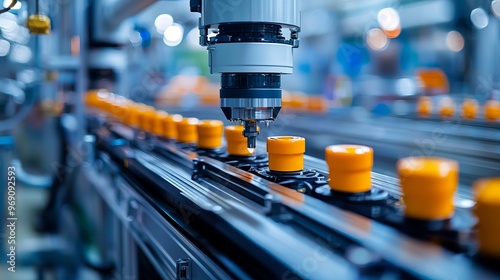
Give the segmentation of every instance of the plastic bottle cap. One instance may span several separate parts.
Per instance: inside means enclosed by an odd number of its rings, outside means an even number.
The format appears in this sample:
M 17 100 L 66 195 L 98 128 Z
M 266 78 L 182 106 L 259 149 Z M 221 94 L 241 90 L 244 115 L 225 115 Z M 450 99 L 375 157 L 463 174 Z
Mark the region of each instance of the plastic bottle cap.
M 197 144 L 198 142 L 198 147 L 205 149 L 214 149 L 222 145 L 223 122 L 218 120 L 203 120 L 198 123 L 197 130 L 198 139 Z
M 305 139 L 301 137 L 291 136 L 276 136 L 272 137 L 267 137 L 267 151 L 269 155 L 269 168 L 271 171 L 284 172 L 290 172 L 299 171 L 303 170 L 304 166 L 304 162 L 303 155 L 305 152 Z
M 484 108 L 484 114 L 486 119 L 490 121 L 495 121 L 500 118 L 500 102 L 495 100 L 489 100 L 485 103 Z
M 177 123 L 181 122 L 183 118 L 182 115 L 176 114 L 172 114 L 174 115 L 168 115 L 163 121 L 163 132 L 164 132 L 163 136 L 168 139 L 171 139 L 176 140 L 178 135 L 177 130 Z
M 439 113 L 442 118 L 450 118 L 454 115 L 455 111 L 455 105 L 454 101 L 450 98 L 448 97 L 446 97 L 442 99 L 440 105 Z
M 289 102 L 290 107 L 297 111 L 300 111 L 305 109 L 308 101 L 307 102 L 307 97 L 305 94 L 299 93 L 294 93 L 296 94 L 291 94 L 290 103 Z
M 121 96 L 115 96 L 115 97 L 112 102 L 111 113 L 111 115 L 115 117 L 115 119 L 121 122 L 125 122 L 126 121 L 126 117 L 128 113 L 129 109 L 129 105 L 130 101 L 128 99 Z
M 247 148 L 247 139 L 243 135 L 244 127 L 240 125 L 236 126 L 225 126 L 225 137 L 227 144 L 227 150 L 228 154 L 236 156 L 249 156 L 254 155 Z M 257 127 L 257 130 L 260 131 L 260 127 Z
M 422 97 L 420 97 L 417 102 L 417 106 L 416 110 L 417 114 L 421 117 L 427 117 L 432 113 L 433 105 L 432 100 L 430 97 L 424 96 Z
M 371 188 L 371 171 L 373 164 L 373 149 L 367 146 L 353 145 L 346 144 L 348 145 L 334 145 L 330 146 L 325 149 L 325 158 L 329 168 L 329 185 L 332 190 L 351 193 L 356 193 L 369 191 Z
M 139 118 L 140 112 L 138 108 L 137 109 L 137 104 L 132 104 L 129 108 L 128 114 L 126 115 L 125 122 L 128 125 L 133 127 L 137 127 L 139 124 Z
M 177 130 L 178 134 L 177 137 L 177 141 L 181 143 L 196 143 L 198 139 L 197 130 L 197 126 L 199 122 L 200 121 L 196 118 L 183 118 L 181 121 L 176 123 L 177 125 Z
M 30 33 L 30 34 L 37 35 L 46 34 L 50 34 L 51 28 L 51 21 L 49 17 L 45 15 L 41 14 L 33 14 L 29 16 L 27 20 L 26 25 Z
M 152 132 L 154 134 L 158 136 L 163 136 L 164 134 L 164 120 L 168 117 L 168 113 L 164 111 L 156 111 L 156 113 L 154 117 Z
M 325 113 L 328 109 L 328 107 L 327 100 L 326 100 L 321 96 L 309 96 L 308 98 L 307 107 L 310 112 L 321 113 Z
M 398 173 L 403 194 L 403 199 L 406 206 L 405 211 L 405 216 L 413 218 L 427 220 L 440 220 L 450 218 L 453 213 L 453 198 L 458 182 L 458 174 L 459 166 L 456 161 L 441 158 L 419 157 L 410 157 L 399 160 L 397 164 Z
M 479 250 L 482 254 L 495 257 L 500 257 L 500 208 L 500 177 L 494 178 L 481 179 L 474 182 L 473 187 L 476 198 L 476 204 L 475 215 L 479 218 L 478 231 Z
M 139 125 L 141 129 L 145 131 L 150 132 L 152 127 L 153 127 L 153 123 L 154 117 L 156 113 L 154 107 L 148 106 L 141 106 L 140 110 L 139 119 Z
M 465 119 L 473 119 L 476 117 L 479 105 L 478 105 L 477 101 L 476 101 L 472 99 L 465 99 L 462 105 L 462 117 Z

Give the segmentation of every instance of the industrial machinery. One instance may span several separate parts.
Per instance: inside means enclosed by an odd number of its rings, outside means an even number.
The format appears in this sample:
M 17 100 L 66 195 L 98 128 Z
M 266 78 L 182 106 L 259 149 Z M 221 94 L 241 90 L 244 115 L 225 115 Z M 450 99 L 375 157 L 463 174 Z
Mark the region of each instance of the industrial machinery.
M 7 1 L 0 17 L 0 64 L 17 67 L 0 67 L 0 87 L 4 92 L 0 116 L 15 117 L 0 121 L 0 133 L 13 131 L 35 101 L 48 106 L 33 107 L 29 122 L 36 128 L 29 141 L 31 148 L 12 156 L 22 144 L 0 134 L 0 166 L 15 166 L 19 184 L 20 232 L 31 220 L 38 239 L 28 243 L 24 233 L 19 234 L 17 267 L 23 280 L 23 269 L 35 269 L 40 280 L 50 273 L 50 279 L 163 279 L 167 280 L 244 279 L 500 279 L 500 129 L 500 104 L 493 93 L 497 76 L 493 75 L 484 98 L 467 93 L 461 98 L 443 96 L 458 84 L 471 83 L 461 72 L 491 71 L 500 56 L 474 63 L 478 69 L 457 65 L 471 56 L 486 57 L 479 46 L 492 47 L 483 41 L 500 28 L 500 0 L 491 1 L 491 11 L 474 10 L 476 31 L 461 29 L 470 22 L 462 14 L 477 1 L 344 1 L 316 0 L 301 11 L 298 0 L 203 0 L 165 1 L 149 0 Z M 428 91 L 422 91 L 412 69 L 425 63 L 458 71 L 435 70 Z M 36 111 L 52 112 L 57 121 L 49 149 L 42 140 L 40 120 L 45 118 Z M 299 31 L 301 38 L 300 54 L 295 53 L 299 73 L 282 97 L 282 75 L 293 73 L 293 53 L 299 46 Z M 22 161 L 36 150 L 48 162 L 49 171 L 41 171 Z M 44 194 L 44 207 L 31 202 L 25 192 Z M 411 58 L 403 74 L 398 69 L 404 56 Z M 208 52 L 208 68 L 194 67 L 190 62 L 204 64 Z M 23 218 L 27 205 L 36 217 Z M 409 109 L 421 94 L 415 113 Z M 439 32 L 429 35 L 436 25 Z
M 146 278 L 181 279 L 363 279 L 367 278 L 416 279 L 485 279 L 498 277 L 499 244 L 492 234 L 496 222 L 492 217 L 498 214 L 498 179 L 484 180 L 476 182 L 476 196 L 457 188 L 459 167 L 456 161 L 436 158 L 406 158 L 398 163 L 399 179 L 372 172 L 373 151 L 370 147 L 355 145 L 333 145 L 325 149 L 325 161 L 305 156 L 305 138 L 281 135 L 267 138 L 266 151 L 259 149 L 253 154 L 247 150 L 242 126 L 223 126 L 222 121 L 197 119 L 165 114 L 132 102 L 115 102 L 111 93 L 95 92 L 88 99 L 88 130 L 93 132 L 87 143 L 96 149 L 89 149 L 85 177 L 131 236 L 125 244 L 133 240 L 137 247 L 123 249 L 128 258 L 138 250 L 143 252 L 158 274 L 147 274 L 138 267 L 137 260 L 127 262 L 127 271 Z M 473 212 L 473 199 L 477 199 L 477 211 Z
M 268 124 L 276 118 L 281 108 L 281 74 L 291 74 L 293 69 L 292 49 L 299 46 L 298 36 L 300 29 L 300 14 L 298 0 L 221 1 L 217 0 L 191 0 L 191 11 L 201 13 L 199 26 L 200 32 L 200 44 L 207 47 L 209 54 L 209 65 L 212 73 L 222 73 L 220 96 L 221 108 L 228 120 L 242 122 L 245 128 L 243 134 L 248 140 L 248 149 L 256 149 L 257 125 L 260 121 Z M 290 30 L 290 35 L 285 38 L 283 29 Z M 216 36 L 207 37 L 211 32 L 215 32 Z

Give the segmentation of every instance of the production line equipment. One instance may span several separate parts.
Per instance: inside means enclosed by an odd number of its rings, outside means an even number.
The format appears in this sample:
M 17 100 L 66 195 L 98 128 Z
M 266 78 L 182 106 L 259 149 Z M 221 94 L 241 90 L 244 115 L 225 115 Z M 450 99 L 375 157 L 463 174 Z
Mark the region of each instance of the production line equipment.
M 499 277 L 500 246 L 498 217 L 500 213 L 500 178 L 478 180 L 474 185 L 475 198 L 457 189 L 459 168 L 458 162 L 441 158 L 407 158 L 400 160 L 397 166 L 399 179 L 372 172 L 373 151 L 370 147 L 354 145 L 333 145 L 325 148 L 325 161 L 305 156 L 305 139 L 297 136 L 271 136 L 253 152 L 247 149 L 242 126 L 224 126 L 220 120 L 201 120 L 173 115 L 105 93 L 88 94 L 88 129 L 95 136 L 94 150 L 85 171 L 93 187 L 132 236 L 134 241 L 163 279 L 381 279 L 494 279 Z M 130 251 L 122 253 L 130 257 Z
M 258 123 L 263 122 L 267 125 L 276 118 L 281 108 L 282 97 L 281 82 L 281 74 L 291 74 L 293 70 L 293 62 L 292 51 L 299 46 L 300 12 L 297 0 L 254 0 L 250 1 L 190 0 L 191 11 L 202 13 L 199 20 L 200 44 L 207 47 L 209 54 L 209 64 L 211 73 L 221 73 L 220 106 L 228 120 L 240 122 L 244 125 L 243 135 L 247 138 L 247 147 L 254 150 L 256 146 L 256 138 L 259 133 L 257 127 Z M 289 30 L 289 35 L 285 36 L 283 30 Z M 207 36 L 213 33 L 216 36 Z

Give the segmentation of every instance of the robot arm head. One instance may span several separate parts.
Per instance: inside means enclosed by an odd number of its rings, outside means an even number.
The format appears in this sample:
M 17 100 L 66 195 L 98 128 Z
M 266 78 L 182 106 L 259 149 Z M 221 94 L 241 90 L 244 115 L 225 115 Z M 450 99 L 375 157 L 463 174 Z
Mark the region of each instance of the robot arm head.
M 221 73 L 221 88 L 220 93 L 221 107 L 225 115 L 229 120 L 243 122 L 245 127 L 243 134 L 248 140 L 248 148 L 255 148 L 256 138 L 258 136 L 257 123 L 262 121 L 269 122 L 276 118 L 281 108 L 281 74 L 290 74 L 293 70 L 292 49 L 298 47 L 298 33 L 300 29 L 300 17 L 297 0 L 205 0 L 201 1 L 191 1 L 191 11 L 201 12 L 200 25 L 200 44 L 207 47 L 209 54 L 209 65 L 212 73 Z M 283 29 L 289 29 L 291 34 L 288 38 L 284 36 Z M 207 36 L 211 30 L 215 32 L 216 36 L 209 38 Z

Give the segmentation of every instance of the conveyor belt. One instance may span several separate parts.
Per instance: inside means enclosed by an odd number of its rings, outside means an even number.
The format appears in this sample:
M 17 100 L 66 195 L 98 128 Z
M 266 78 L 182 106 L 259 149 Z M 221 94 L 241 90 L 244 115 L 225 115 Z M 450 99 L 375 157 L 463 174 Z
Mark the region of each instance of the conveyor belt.
M 186 205 L 193 210 L 193 222 L 189 227 L 194 226 L 202 236 L 206 235 L 208 239 L 214 234 L 226 236 L 240 254 L 247 256 L 249 262 L 257 262 L 259 267 L 273 278 L 282 276 L 287 271 L 302 278 L 325 279 L 334 271 L 345 278 L 358 278 L 361 273 L 380 276 L 391 271 L 397 271 L 401 277 L 434 278 L 447 278 L 452 274 L 459 278 L 484 277 L 492 276 L 463 253 L 453 254 L 434 245 L 410 238 L 389 227 L 325 203 L 314 198 L 294 191 L 208 157 L 200 156 L 191 148 L 152 139 L 153 149 L 148 145 L 142 146 L 133 139 L 126 139 L 131 133 L 123 133 L 127 128 L 117 125 L 111 125 L 113 133 L 102 133 L 108 137 L 103 143 L 121 143 L 115 146 L 103 145 L 103 151 L 110 154 L 123 173 L 137 183 L 145 195 L 155 194 L 155 199 L 178 212 L 182 210 L 179 205 Z M 304 256 L 314 256 L 316 248 L 324 248 L 325 242 L 330 253 L 314 273 L 300 270 Z M 359 265 L 348 258 L 350 248 L 362 248 L 368 255 L 377 256 L 378 261 L 371 264 L 378 269 L 373 270 L 365 268 L 363 273 Z M 399 197 L 399 190 L 396 179 L 387 176 L 373 173 L 373 185 Z M 325 172 L 325 163 L 306 156 L 306 167 Z M 462 202 L 470 199 L 470 193 L 459 192 L 456 199 L 459 205 L 466 204 Z M 201 166 L 195 181 L 190 179 Z M 115 141 L 121 137 L 127 141 Z M 191 165 L 196 157 L 195 166 Z
M 461 187 L 465 192 L 475 180 L 479 178 L 499 176 L 500 172 L 500 130 L 493 127 L 481 127 L 471 126 L 466 123 L 434 122 L 388 117 L 369 118 L 353 117 L 348 114 L 337 115 L 333 114 L 317 115 L 301 113 L 300 115 L 285 112 L 268 128 L 263 128 L 259 139 L 263 141 L 267 136 L 282 135 L 295 135 L 305 137 L 307 146 L 307 154 L 319 158 L 324 158 L 324 148 L 329 145 L 346 143 L 366 145 L 374 148 L 375 161 L 374 170 L 384 174 L 395 176 L 395 164 L 399 158 L 411 156 L 425 156 L 442 157 L 457 160 L 460 164 L 460 179 Z M 219 108 L 204 108 L 204 110 L 187 110 L 172 108 L 165 108 L 169 112 L 206 119 L 225 119 Z

